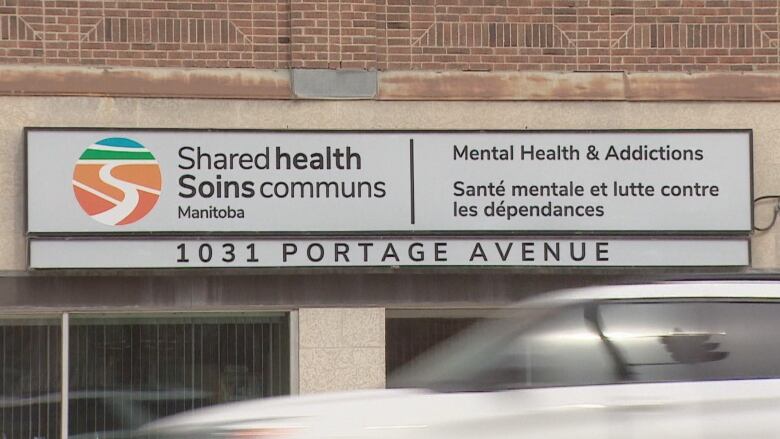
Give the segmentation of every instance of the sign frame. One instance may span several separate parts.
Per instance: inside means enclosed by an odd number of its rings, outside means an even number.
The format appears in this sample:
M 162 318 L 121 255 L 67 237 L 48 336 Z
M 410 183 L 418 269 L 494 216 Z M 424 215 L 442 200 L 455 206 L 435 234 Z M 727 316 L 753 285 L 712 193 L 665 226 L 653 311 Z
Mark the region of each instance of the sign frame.
M 753 128 L 711 128 L 613 129 L 530 129 L 524 130 L 502 129 L 437 129 L 415 130 L 399 129 L 381 130 L 359 129 L 291 129 L 178 128 L 165 127 L 145 128 L 139 127 L 23 127 L 24 146 L 23 150 L 24 162 L 23 178 L 24 198 L 24 224 L 25 234 L 28 238 L 43 237 L 181 237 L 349 237 L 374 237 L 420 237 L 425 236 L 474 237 L 493 236 L 528 237 L 577 236 L 606 237 L 659 237 L 664 236 L 675 237 L 735 237 L 751 235 L 754 222 L 754 173 Z M 30 199 L 28 191 L 29 177 L 28 145 L 29 132 L 41 132 L 62 131 L 95 132 L 114 132 L 118 131 L 137 132 L 271 133 L 311 133 L 390 134 L 431 134 L 441 133 L 464 134 L 605 134 L 678 133 L 682 134 L 697 133 L 739 133 L 748 135 L 749 187 L 749 212 L 750 228 L 743 230 L 517 230 L 381 230 L 359 231 L 167 231 L 132 231 L 48 232 L 31 232 L 29 228 Z
M 447 270 L 456 269 L 522 271 L 547 270 L 573 270 L 590 271 L 616 269 L 649 269 L 670 268 L 705 269 L 744 268 L 752 266 L 752 241 L 747 237 L 709 237 L 699 236 L 677 237 L 646 237 L 573 235 L 563 236 L 492 236 L 466 237 L 400 236 L 374 238 L 360 237 L 306 237 L 298 236 L 272 237 L 204 236 L 195 238 L 186 236 L 149 236 L 139 241 L 151 241 L 156 244 L 169 243 L 210 244 L 215 246 L 213 258 L 218 259 L 218 245 L 227 242 L 237 244 L 289 241 L 294 242 L 307 241 L 311 243 L 333 243 L 342 239 L 356 241 L 362 238 L 375 244 L 408 240 L 425 241 L 430 244 L 437 240 L 444 241 L 447 245 L 459 241 L 474 243 L 480 241 L 497 241 L 555 242 L 572 241 L 595 243 L 600 240 L 607 244 L 624 242 L 638 245 L 656 242 L 667 242 L 692 243 L 697 241 L 743 243 L 746 248 L 746 264 L 705 264 L 701 263 L 681 264 L 602 264 L 587 263 L 579 264 L 511 263 L 441 264 L 430 263 L 416 264 L 405 263 L 365 264 L 332 264 L 327 261 L 302 264 L 293 263 L 276 265 L 242 265 L 240 260 L 235 266 L 199 264 L 197 260 L 192 264 L 178 266 L 152 266 L 62 267 L 35 267 L 32 263 L 32 243 L 48 244 L 83 243 L 96 242 L 105 243 L 135 243 L 139 238 L 129 236 L 104 239 L 100 237 L 50 237 L 27 240 L 27 266 L 34 271 L 69 270 L 98 270 L 102 271 L 119 270 L 233 270 L 283 270 L 383 270 Z M 189 258 L 197 259 L 197 249 L 190 248 L 187 254 Z M 515 246 L 514 254 L 522 250 Z

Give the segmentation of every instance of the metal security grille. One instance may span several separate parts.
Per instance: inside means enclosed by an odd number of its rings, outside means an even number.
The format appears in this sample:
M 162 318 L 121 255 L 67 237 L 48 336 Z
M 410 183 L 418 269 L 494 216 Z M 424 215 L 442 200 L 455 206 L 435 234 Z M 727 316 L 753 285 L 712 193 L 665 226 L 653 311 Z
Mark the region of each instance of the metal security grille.
M 401 366 L 407 363 L 428 349 L 454 335 L 474 323 L 477 318 L 440 318 L 387 318 L 386 323 L 386 371 L 388 375 Z
M 60 388 L 61 326 L 57 320 L 38 321 L 34 320 L 9 319 L 0 321 L 0 439 L 35 438 L 60 438 Z
M 200 407 L 232 401 L 288 394 L 290 390 L 290 364 L 289 323 L 286 315 L 257 317 L 236 317 L 232 316 L 185 318 L 106 318 L 72 317 L 69 344 L 69 435 L 92 433 L 99 437 L 130 431 L 151 420 Z

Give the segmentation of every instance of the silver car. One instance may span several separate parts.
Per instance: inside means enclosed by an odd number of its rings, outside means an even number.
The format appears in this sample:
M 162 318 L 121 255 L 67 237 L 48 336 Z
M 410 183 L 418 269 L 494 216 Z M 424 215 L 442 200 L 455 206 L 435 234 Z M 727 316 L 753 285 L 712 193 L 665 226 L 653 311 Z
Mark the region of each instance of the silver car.
M 143 428 L 144 433 L 165 437 L 298 438 L 380 438 L 429 439 L 518 438 L 571 439 L 774 438 L 780 435 L 780 282 L 719 280 L 589 288 L 545 296 L 506 309 L 495 318 L 434 350 L 390 380 L 403 388 L 250 401 L 209 408 L 160 420 Z

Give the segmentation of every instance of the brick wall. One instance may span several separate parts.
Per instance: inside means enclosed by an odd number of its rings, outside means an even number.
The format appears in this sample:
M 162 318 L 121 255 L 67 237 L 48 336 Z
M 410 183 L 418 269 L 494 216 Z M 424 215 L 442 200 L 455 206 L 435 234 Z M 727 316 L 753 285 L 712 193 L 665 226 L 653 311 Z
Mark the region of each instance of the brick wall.
M 80 65 L 163 67 L 340 68 L 399 70 L 648 71 L 752 71 L 780 69 L 780 0 L 134 0 L 114 1 L 92 0 L 0 0 L 0 64 L 30 63 Z

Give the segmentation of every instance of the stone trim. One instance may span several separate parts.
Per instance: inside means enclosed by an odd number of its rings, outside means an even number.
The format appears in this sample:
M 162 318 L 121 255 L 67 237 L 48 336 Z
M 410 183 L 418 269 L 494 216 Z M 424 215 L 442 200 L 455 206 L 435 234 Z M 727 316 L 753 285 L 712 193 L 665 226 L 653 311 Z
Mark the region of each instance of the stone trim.
M 382 100 L 625 100 L 625 76 L 621 73 L 549 73 L 509 72 L 444 72 L 400 71 L 398 72 L 381 72 L 379 79 L 378 98 Z
M 105 68 L 46 66 L 7 66 L 0 66 L 0 95 L 47 96 L 89 96 L 140 97 L 203 98 L 278 99 L 288 99 L 292 96 L 289 70 L 216 69 L 138 68 Z
M 573 73 L 513 72 L 381 72 L 379 78 L 379 89 L 378 98 L 384 100 L 485 100 L 556 101 L 780 101 L 780 73 L 673 73 L 577 72 Z
M 552 101 L 758 101 L 765 102 L 780 101 L 780 72 L 677 73 L 573 72 L 563 73 L 529 72 L 460 72 L 388 71 L 369 73 L 377 82 L 376 96 L 372 98 L 365 93 L 360 98 L 383 100 L 416 100 L 437 101 L 441 100 Z M 0 95 L 37 96 L 73 96 L 244 99 L 295 99 L 291 70 L 135 68 L 110 68 L 0 65 Z M 304 96 L 298 94 L 297 99 L 351 99 L 344 96 Z

